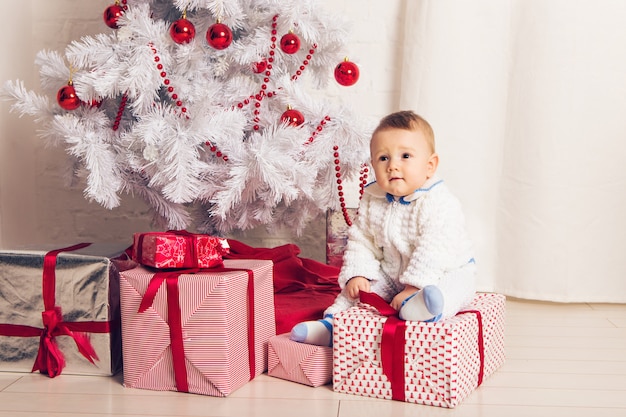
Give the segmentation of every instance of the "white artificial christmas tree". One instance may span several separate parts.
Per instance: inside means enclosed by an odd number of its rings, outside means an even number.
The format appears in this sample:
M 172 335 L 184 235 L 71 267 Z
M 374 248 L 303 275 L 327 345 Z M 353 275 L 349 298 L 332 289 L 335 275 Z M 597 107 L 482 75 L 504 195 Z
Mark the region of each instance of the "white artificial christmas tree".
M 27 90 L 21 80 L 6 82 L 3 94 L 13 100 L 12 110 L 32 116 L 41 125 L 40 136 L 50 143 L 67 148 L 75 174 L 86 179 L 85 196 L 110 209 L 118 206 L 123 192 L 145 199 L 166 228 L 177 229 L 192 228 L 212 234 L 264 226 L 282 226 L 300 233 L 309 221 L 329 209 L 339 210 L 345 207 L 342 187 L 346 180 L 363 185 L 366 180 L 368 126 L 342 105 L 319 94 L 331 81 L 350 86 L 358 79 L 358 67 L 347 59 L 344 45 L 347 38 L 345 22 L 322 10 L 315 0 L 125 0 L 109 6 L 103 14 L 110 31 L 71 42 L 63 55 L 53 51 L 41 51 L 37 56 L 43 95 Z

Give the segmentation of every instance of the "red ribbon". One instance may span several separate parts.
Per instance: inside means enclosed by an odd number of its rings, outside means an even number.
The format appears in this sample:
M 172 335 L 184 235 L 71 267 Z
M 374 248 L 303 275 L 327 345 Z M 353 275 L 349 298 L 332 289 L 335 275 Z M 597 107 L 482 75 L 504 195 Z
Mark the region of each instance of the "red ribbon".
M 392 390 L 392 399 L 400 401 L 406 401 L 404 369 L 404 356 L 406 340 L 405 336 L 406 326 L 406 321 L 399 319 L 398 312 L 377 294 L 360 291 L 360 301 L 370 305 L 378 310 L 381 315 L 387 317 L 383 327 L 381 343 L 381 361 L 383 372 L 390 382 Z M 458 314 L 464 314 L 471 313 L 476 315 L 478 322 L 478 346 L 480 362 L 480 367 L 477 386 L 482 384 L 484 373 L 484 342 L 482 316 L 479 310 L 460 311 Z
M 477 384 L 477 387 L 481 385 L 483 381 L 484 375 L 484 364 L 485 360 L 484 343 L 483 323 L 482 316 L 481 312 L 477 310 L 468 310 L 457 313 L 457 315 L 466 314 L 475 314 L 477 318 L 478 326 L 478 348 L 479 352 L 480 366 Z
M 178 285 L 179 275 L 184 274 L 193 274 L 205 272 L 222 272 L 245 271 L 248 275 L 247 295 L 248 301 L 248 353 L 250 376 L 250 381 L 254 378 L 256 371 L 255 344 L 255 328 L 254 315 L 255 311 L 254 300 L 254 286 L 253 271 L 248 269 L 219 267 L 221 268 L 202 269 L 198 268 L 172 271 L 160 271 L 155 273 L 151 280 L 139 306 L 138 313 L 142 313 L 152 306 L 158 290 L 164 281 L 166 282 L 167 294 L 168 322 L 176 387 L 179 392 L 189 392 L 188 381 L 185 363 L 185 359 Z
M 45 254 L 43 263 L 42 286 L 42 294 L 44 305 L 42 316 L 43 328 L 22 325 L 6 324 L 0 324 L 0 335 L 19 337 L 40 337 L 40 344 L 37 356 L 31 372 L 39 371 L 53 378 L 60 375 L 65 365 L 65 360 L 63 354 L 58 346 L 55 337 L 62 335 L 71 336 L 77 346 L 79 352 L 94 365 L 98 357 L 86 333 L 107 333 L 111 331 L 111 322 L 97 322 L 93 321 L 81 322 L 65 322 L 62 317 L 61 308 L 55 305 L 56 274 L 55 272 L 58 253 L 79 250 L 92 244 L 90 243 L 82 243 L 76 245 L 51 251 Z

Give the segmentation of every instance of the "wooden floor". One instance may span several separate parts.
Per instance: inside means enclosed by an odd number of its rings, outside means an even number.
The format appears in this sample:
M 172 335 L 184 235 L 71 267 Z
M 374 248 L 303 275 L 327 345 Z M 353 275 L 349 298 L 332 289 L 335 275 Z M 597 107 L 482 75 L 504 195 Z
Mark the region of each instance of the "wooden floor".
M 37 374 L 20 374 L 0 373 L 0 417 L 58 417 L 149 416 L 153 417 L 174 416 L 341 417 L 421 416 L 506 417 L 526 416 L 607 417 L 626 416 L 626 305 L 542 303 L 508 299 L 507 303 L 506 364 L 454 410 L 333 393 L 330 386 L 314 388 L 262 375 L 224 399 L 172 392 L 159 392 L 123 388 L 121 375 L 114 377 L 87 377 L 64 375 L 53 379 Z

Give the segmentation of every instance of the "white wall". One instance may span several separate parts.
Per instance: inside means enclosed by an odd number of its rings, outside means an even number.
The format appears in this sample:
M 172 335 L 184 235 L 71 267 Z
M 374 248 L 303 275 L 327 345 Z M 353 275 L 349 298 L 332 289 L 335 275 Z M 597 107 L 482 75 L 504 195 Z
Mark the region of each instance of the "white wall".
M 44 148 L 40 139 L 36 137 L 37 125 L 27 117 L 21 118 L 9 111 L 9 103 L 0 101 L 0 248 L 45 243 L 74 243 L 80 241 L 128 241 L 134 232 L 151 230 L 149 213 L 142 201 L 124 195 L 122 206 L 111 211 L 83 199 L 82 184 L 69 184 L 64 150 L 57 148 Z M 320 0 L 320 5 L 328 10 L 347 17 L 352 21 L 348 49 L 349 58 L 360 65 L 361 79 L 355 86 L 347 88 L 338 86 L 329 91 L 330 96 L 341 98 L 360 113 L 375 120 L 395 109 L 399 92 L 398 81 L 401 64 L 395 57 L 400 53 L 401 12 L 404 0 Z M 85 35 L 108 31 L 102 20 L 102 13 L 113 0 L 21 0 L 18 8 L 14 0 L 0 0 L 0 6 L 7 12 L 0 28 L 0 37 L 3 41 L 2 59 L 0 63 L 0 83 L 18 78 L 24 80 L 29 89 L 38 89 L 38 73 L 34 63 L 35 54 L 42 49 L 64 50 L 68 43 Z M 273 246 L 292 241 L 301 247 L 304 256 L 324 261 L 324 223 L 320 222 L 312 226 L 303 237 L 297 239 L 286 232 L 271 236 L 261 230 L 233 236 L 254 246 Z

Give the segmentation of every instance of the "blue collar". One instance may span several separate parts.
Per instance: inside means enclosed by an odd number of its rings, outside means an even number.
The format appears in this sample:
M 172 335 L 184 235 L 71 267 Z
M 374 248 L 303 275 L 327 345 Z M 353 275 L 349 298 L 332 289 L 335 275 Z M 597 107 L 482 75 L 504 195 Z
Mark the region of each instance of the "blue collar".
M 421 187 L 415 190 L 410 194 L 396 199 L 396 197 L 382 190 L 375 181 L 367 185 L 365 189 L 366 192 L 374 197 L 385 198 L 389 203 L 398 202 L 404 205 L 408 205 L 410 204 L 424 194 L 443 182 L 443 180 L 436 178 L 431 178 Z
M 386 193 L 386 198 L 389 203 L 392 203 L 398 201 L 400 204 L 407 205 L 411 204 L 411 201 L 407 201 L 403 198 L 406 196 L 401 196 L 397 201 L 394 196 L 389 193 Z

